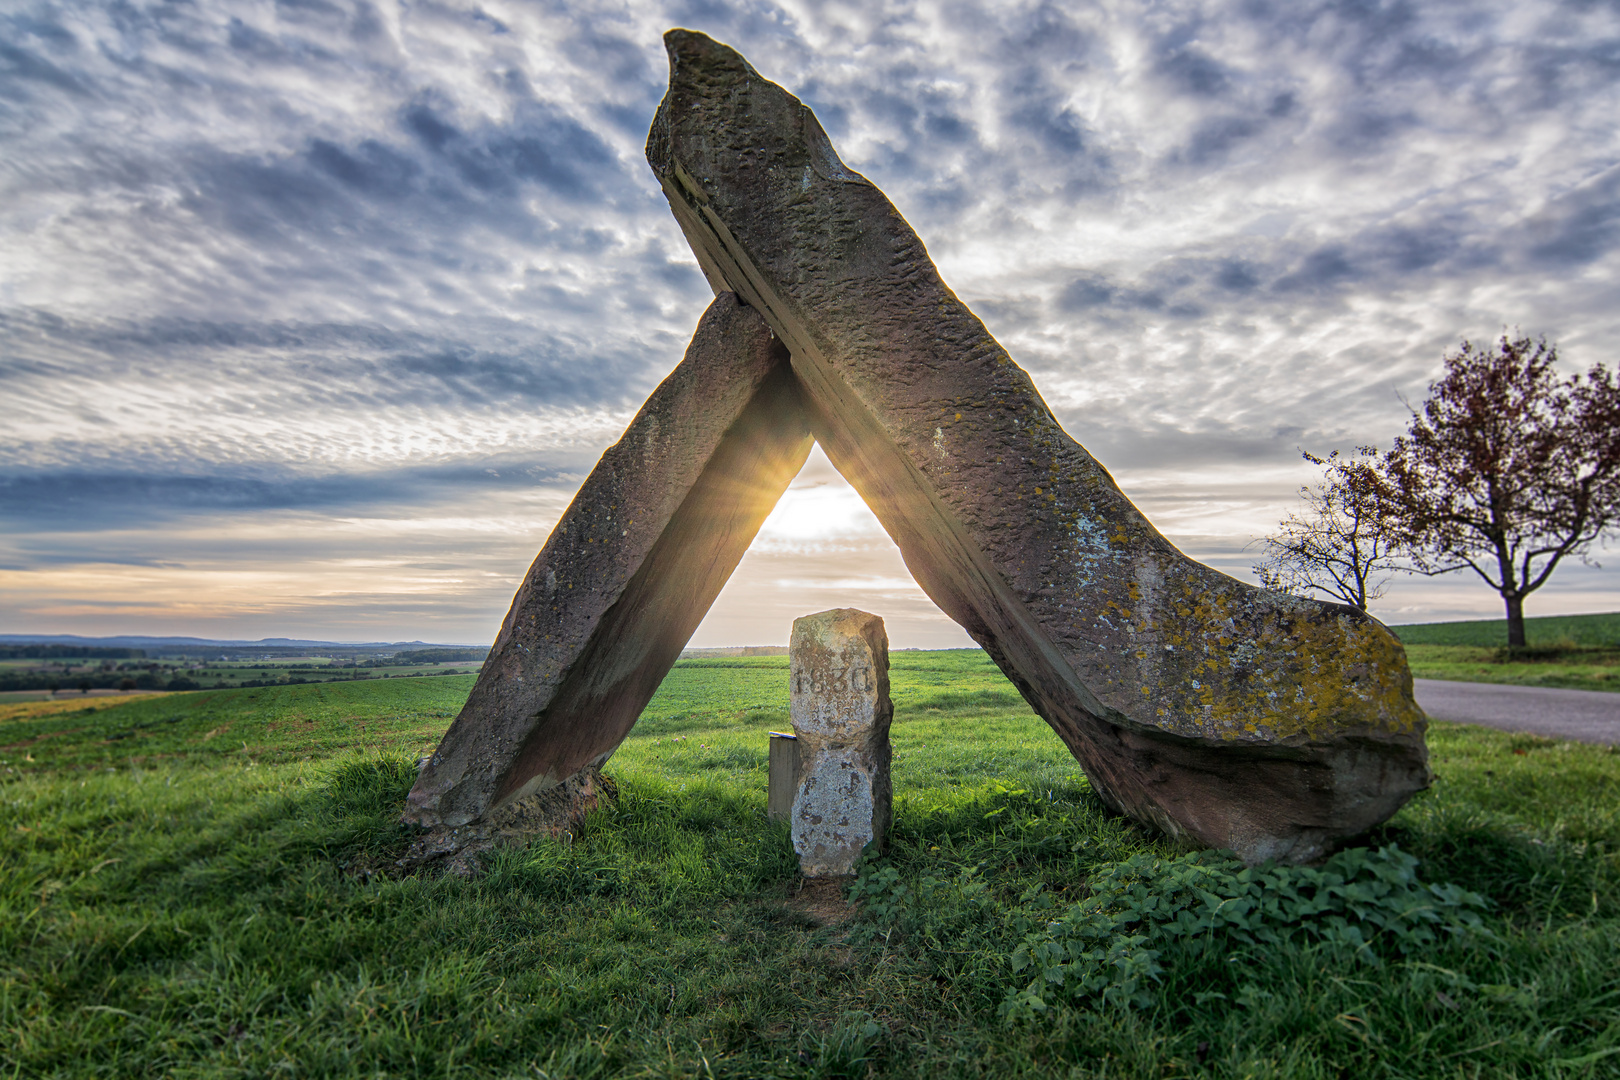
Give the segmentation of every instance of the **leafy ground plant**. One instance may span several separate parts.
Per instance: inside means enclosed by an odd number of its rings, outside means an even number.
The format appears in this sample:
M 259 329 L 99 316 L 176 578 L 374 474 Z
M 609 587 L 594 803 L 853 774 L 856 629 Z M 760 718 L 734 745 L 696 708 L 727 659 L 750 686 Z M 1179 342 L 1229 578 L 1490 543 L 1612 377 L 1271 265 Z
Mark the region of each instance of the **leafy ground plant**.
M 1454 885 L 1454 903 L 1396 936 L 1364 931 L 1365 950 L 1295 927 L 1327 915 L 1204 931 L 1217 949 L 1165 930 L 1211 895 L 1258 883 L 1214 856 L 1191 856 L 1106 812 L 1064 748 L 980 652 L 894 654 L 896 823 L 889 852 L 864 870 L 855 907 L 800 885 L 786 828 L 765 817 L 766 731 L 786 725 L 786 662 L 770 657 L 678 665 L 609 767 L 622 797 L 590 818 L 578 842 L 500 851 L 476 881 L 378 874 L 406 839 L 396 820 L 417 756 L 431 748 L 471 687 L 467 676 L 203 692 L 0 719 L 0 1076 L 599 1077 L 1434 1077 L 1612 1077 L 1620 1058 L 1620 758 L 1607 749 L 1437 724 L 1429 736 L 1439 781 L 1367 842 L 1363 867 L 1336 864 L 1351 925 L 1351 889 L 1395 875 L 1389 895 L 1435 896 L 1430 885 Z M 1109 900 L 1138 887 L 1179 911 L 1166 920 L 1149 911 L 1122 927 L 1159 953 L 1143 999 L 1116 1005 L 1065 980 L 1027 1020 L 1002 1010 L 1042 973 L 1030 942 L 1075 940 L 1049 925 L 1089 902 L 1110 919 L 1148 900 Z
M 1160 980 L 1166 964 L 1210 954 L 1238 957 L 1248 950 L 1304 945 L 1376 965 L 1385 954 L 1416 955 L 1432 949 L 1441 934 L 1481 933 L 1485 898 L 1454 885 L 1421 883 L 1416 875 L 1417 860 L 1393 845 L 1375 850 L 1352 848 L 1330 857 L 1321 867 L 1271 865 L 1250 869 L 1225 852 L 1198 852 L 1168 860 L 1143 853 L 1107 868 L 1089 881 L 1092 894 L 1025 937 L 1009 959 L 1014 973 L 1032 969 L 1034 980 L 1004 1001 L 1002 1014 L 1027 1018 L 1048 1008 L 1046 997 L 1096 998 L 1106 1004 L 1146 1008 L 1153 1004 L 1152 984 Z M 1039 909 L 1051 908 L 1050 899 L 1038 884 L 1020 899 Z

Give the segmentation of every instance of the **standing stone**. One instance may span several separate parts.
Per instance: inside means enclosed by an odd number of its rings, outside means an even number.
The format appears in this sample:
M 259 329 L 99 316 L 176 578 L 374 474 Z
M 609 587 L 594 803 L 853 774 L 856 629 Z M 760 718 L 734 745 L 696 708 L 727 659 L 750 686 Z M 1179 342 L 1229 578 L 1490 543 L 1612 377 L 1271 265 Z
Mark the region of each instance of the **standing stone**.
M 864 850 L 874 842 L 881 848 L 887 838 L 892 802 L 889 730 L 894 708 L 889 697 L 887 637 L 881 617 L 853 609 L 834 609 L 794 620 L 790 645 L 790 711 L 799 752 L 800 780 L 791 815 L 791 835 L 805 877 L 849 876 Z
M 647 157 L 712 287 L 744 297 L 787 345 L 827 455 L 879 517 L 924 591 L 979 642 L 1076 755 L 1096 793 L 1123 813 L 1194 843 L 1235 849 L 1245 860 L 1309 861 L 1386 818 L 1428 782 L 1424 728 L 1401 643 L 1378 622 L 1350 607 L 1265 592 L 1186 558 L 1129 502 L 1100 463 L 1062 429 L 1025 373 L 942 281 L 919 238 L 877 187 L 842 163 L 811 109 L 754 71 L 739 54 L 699 33 L 674 29 L 666 35 L 671 83 L 649 133 Z
M 449 834 L 428 839 L 425 849 L 441 854 L 487 840 L 530 799 L 603 762 L 623 740 L 754 538 L 761 524 L 808 456 L 813 440 L 785 349 L 756 312 L 724 293 L 706 311 L 683 361 L 649 398 L 617 444 L 603 455 L 546 542 L 521 585 L 468 701 L 425 766 L 408 798 L 405 820 Z M 575 786 L 593 791 L 588 771 Z

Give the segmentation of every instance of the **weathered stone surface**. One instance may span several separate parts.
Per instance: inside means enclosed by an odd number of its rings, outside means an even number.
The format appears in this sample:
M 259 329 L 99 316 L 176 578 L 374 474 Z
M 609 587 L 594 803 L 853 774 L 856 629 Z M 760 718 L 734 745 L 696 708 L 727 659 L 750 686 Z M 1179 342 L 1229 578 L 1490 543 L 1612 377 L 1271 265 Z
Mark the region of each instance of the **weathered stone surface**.
M 791 834 L 802 872 L 808 877 L 848 876 L 869 844 L 885 844 L 891 817 L 892 798 L 889 730 L 894 710 L 889 695 L 887 638 L 881 617 L 854 609 L 834 609 L 794 620 L 790 644 L 790 712 L 799 749 L 800 780 L 791 815 Z
M 599 766 L 622 741 L 752 541 L 767 514 L 804 462 L 812 445 L 806 415 L 783 348 L 757 313 L 722 293 L 705 314 L 683 361 L 646 402 L 619 442 L 604 454 L 541 550 L 518 592 L 474 689 L 409 795 L 405 820 L 444 831 L 489 820 L 504 806 L 555 786 L 587 766 Z
M 768 739 L 767 816 L 774 820 L 789 821 L 798 789 L 799 773 L 799 749 L 797 737 L 789 733 L 772 732 Z
M 1061 429 L 1026 375 L 941 280 L 920 240 L 877 187 L 843 165 L 811 111 L 724 46 L 691 31 L 666 34 L 672 81 L 649 134 L 648 158 L 712 286 L 734 291 L 760 312 L 789 348 L 825 451 L 878 515 L 927 594 L 980 642 L 1080 760 L 1095 790 L 1118 810 L 1194 842 L 1233 848 L 1245 859 L 1309 860 L 1388 816 L 1428 781 L 1423 714 L 1416 706 L 1402 646 L 1381 624 L 1350 608 L 1259 591 L 1182 556 L 1125 497 L 1102 466 Z

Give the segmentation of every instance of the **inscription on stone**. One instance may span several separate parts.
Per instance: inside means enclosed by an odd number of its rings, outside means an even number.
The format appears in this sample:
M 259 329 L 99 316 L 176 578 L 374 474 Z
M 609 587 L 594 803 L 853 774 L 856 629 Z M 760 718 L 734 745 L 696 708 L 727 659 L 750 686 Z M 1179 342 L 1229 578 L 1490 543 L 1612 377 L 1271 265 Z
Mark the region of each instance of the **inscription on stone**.
M 791 816 L 791 833 L 802 871 L 808 878 L 849 875 L 865 849 L 875 842 L 880 848 L 886 840 L 892 807 L 889 730 L 894 708 L 889 697 L 887 637 L 881 617 L 853 609 L 834 609 L 795 620 L 790 646 L 790 710 L 799 750 L 800 778 Z

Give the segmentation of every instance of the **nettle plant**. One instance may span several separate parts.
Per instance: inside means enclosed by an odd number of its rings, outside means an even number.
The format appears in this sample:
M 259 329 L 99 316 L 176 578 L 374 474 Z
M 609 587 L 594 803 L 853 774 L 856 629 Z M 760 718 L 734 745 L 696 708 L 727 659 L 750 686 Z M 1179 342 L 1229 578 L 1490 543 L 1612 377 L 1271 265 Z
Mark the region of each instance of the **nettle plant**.
M 877 928 L 891 925 L 921 906 L 935 908 L 933 923 L 940 924 L 941 908 L 967 909 L 975 912 L 984 910 L 991 902 L 989 883 L 983 876 L 983 865 L 965 868 L 954 878 L 922 877 L 914 887 L 903 883 L 899 869 L 891 865 L 872 862 L 865 865 L 850 889 L 849 900 L 860 905 L 866 926 L 864 934 L 857 932 L 856 939 L 888 938 L 889 933 Z
M 1078 1005 L 1147 1009 L 1167 975 L 1213 959 L 1242 964 L 1260 958 L 1241 955 L 1253 949 L 1311 947 L 1338 959 L 1376 965 L 1389 956 L 1423 952 L 1454 936 L 1486 932 L 1480 917 L 1490 901 L 1457 885 L 1420 882 L 1415 858 L 1393 845 L 1375 850 L 1343 850 L 1317 867 L 1245 866 L 1228 851 L 1204 851 L 1167 858 L 1144 853 L 1093 870 L 1087 882 L 1087 898 L 1065 906 L 1040 883 L 1026 890 L 1014 904 L 997 903 L 982 865 L 963 870 L 953 878 L 922 877 L 908 886 L 895 866 L 876 861 L 866 864 L 849 895 L 862 906 L 865 937 L 888 940 L 893 927 L 907 925 L 930 938 L 999 951 L 1011 983 L 999 1011 L 1008 1020 L 1027 1020 L 1055 1006 Z
M 1142 854 L 1095 873 L 1088 883 L 1091 895 L 1037 928 L 1028 913 L 1015 916 L 1013 929 L 1024 936 L 1010 956 L 1011 972 L 1031 979 L 1004 1000 L 1001 1014 L 1012 1019 L 1030 1018 L 1056 1001 L 1099 1000 L 1106 1005 L 1146 1008 L 1155 1000 L 1152 989 L 1171 965 L 1242 946 L 1311 945 L 1373 965 L 1392 952 L 1405 955 L 1431 948 L 1444 936 L 1484 931 L 1479 914 L 1489 903 L 1484 897 L 1450 884 L 1425 884 L 1416 878 L 1417 859 L 1393 845 L 1375 850 L 1350 848 L 1317 867 L 1265 865 L 1249 869 L 1227 852 L 1204 851 L 1169 859 Z M 1054 899 L 1037 884 L 1020 899 L 1026 911 L 1055 911 Z

